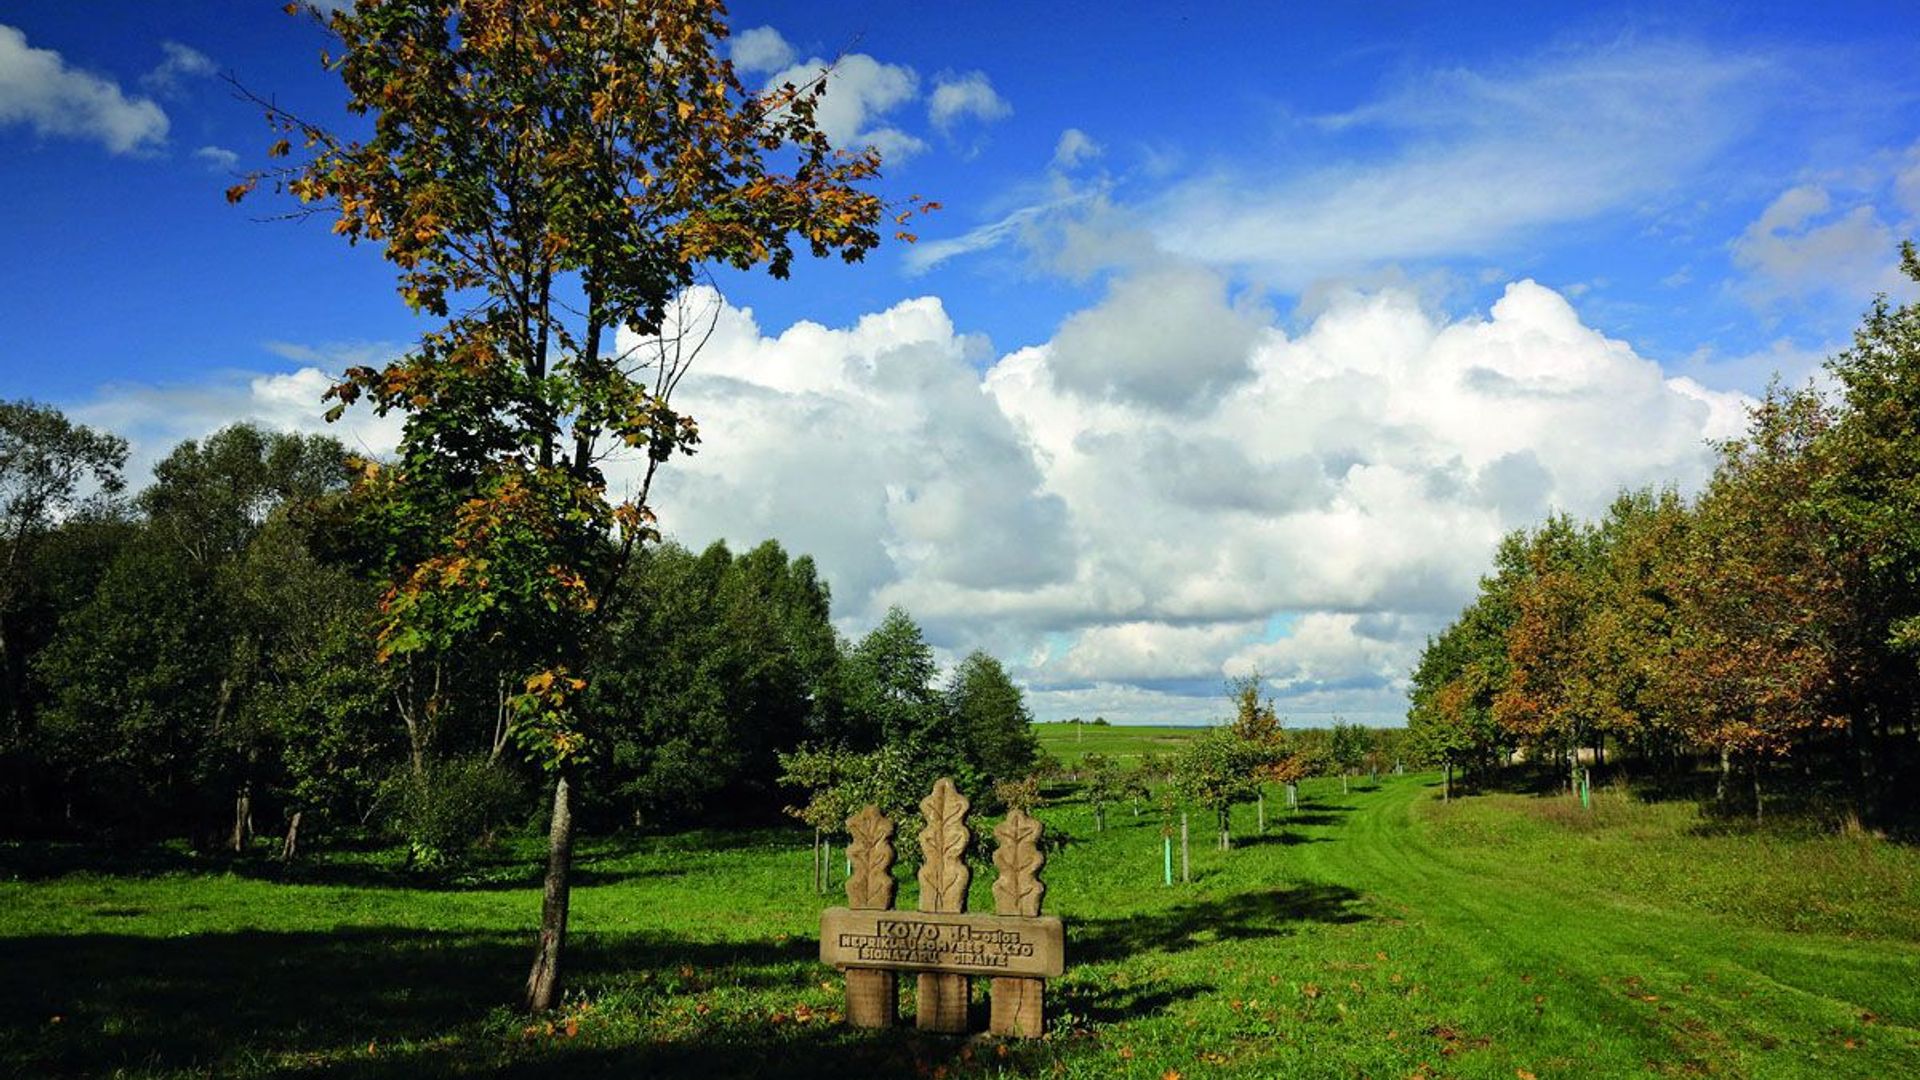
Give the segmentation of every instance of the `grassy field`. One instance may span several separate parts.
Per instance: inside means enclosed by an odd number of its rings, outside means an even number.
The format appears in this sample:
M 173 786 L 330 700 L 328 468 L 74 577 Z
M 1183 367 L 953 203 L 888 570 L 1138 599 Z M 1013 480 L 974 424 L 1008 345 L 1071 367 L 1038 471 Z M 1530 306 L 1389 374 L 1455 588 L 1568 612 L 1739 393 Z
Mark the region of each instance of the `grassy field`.
M 1341 793 L 1338 782 L 1309 782 L 1301 809 L 1256 838 L 1250 809 L 1235 822 L 1243 840 L 1228 854 L 1196 841 L 1192 885 L 1163 886 L 1159 820 L 1120 811 L 1097 836 L 1084 807 L 1068 802 L 1042 811 L 1065 845 L 1050 862 L 1048 908 L 1069 920 L 1069 974 L 1048 989 L 1054 1028 L 1047 1040 L 1016 1044 L 851 1033 L 837 1022 L 838 984 L 813 958 L 819 899 L 807 887 L 808 838 L 787 830 L 701 834 L 589 846 L 574 907 L 573 998 L 562 1016 L 532 1024 L 512 1010 L 537 908 L 532 848 L 504 849 L 461 881 L 428 888 L 395 873 L 390 854 L 331 857 L 282 877 L 265 862 L 206 866 L 156 853 L 100 873 L 94 856 L 44 847 L 0 849 L 0 1072 L 253 1076 L 863 1076 L 867 1075 L 1481 1077 L 1506 1080 L 1568 1076 L 1893 1077 L 1920 1075 L 1920 855 L 1873 839 L 1759 837 L 1709 828 L 1686 803 L 1643 804 L 1603 791 L 1590 815 L 1563 799 L 1495 794 L 1441 804 L 1430 778 L 1407 776 Z M 989 874 L 976 874 L 974 907 L 989 911 Z
M 1073 724 L 1061 722 L 1035 724 L 1043 749 L 1071 764 L 1091 753 L 1101 753 L 1114 757 L 1123 767 L 1132 768 L 1145 753 L 1156 753 L 1166 757 L 1176 752 L 1184 742 L 1203 729 L 1190 726 L 1136 726 Z

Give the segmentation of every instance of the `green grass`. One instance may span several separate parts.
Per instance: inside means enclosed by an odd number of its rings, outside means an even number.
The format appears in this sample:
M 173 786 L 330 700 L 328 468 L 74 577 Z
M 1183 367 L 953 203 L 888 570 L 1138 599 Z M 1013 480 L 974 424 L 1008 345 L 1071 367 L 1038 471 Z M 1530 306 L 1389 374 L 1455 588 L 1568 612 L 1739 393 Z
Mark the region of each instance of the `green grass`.
M 1069 974 L 1048 988 L 1054 1028 L 1047 1040 L 1015 1044 L 853 1033 L 837 1022 L 837 980 L 813 960 L 819 899 L 807 889 L 807 836 L 787 830 L 704 834 L 587 846 L 575 899 L 571 1007 L 550 1029 L 512 1011 L 537 906 L 531 845 L 500 851 L 462 882 L 424 888 L 393 872 L 388 854 L 329 857 L 279 881 L 267 863 L 198 866 L 186 856 L 155 856 L 99 874 L 71 851 L 0 848 L 0 1072 L 252 1076 L 790 1076 L 943 1075 L 1457 1077 L 1585 1076 L 1902 1077 L 1920 1073 L 1920 854 L 1882 841 L 1745 834 L 1710 828 L 1687 804 L 1643 804 L 1603 792 L 1589 815 L 1566 799 L 1491 794 L 1442 805 L 1429 778 L 1403 777 L 1341 793 L 1337 780 L 1307 783 L 1301 810 L 1254 838 L 1251 807 L 1236 819 L 1241 845 L 1218 853 L 1195 815 L 1192 885 L 1162 886 L 1160 822 L 1119 809 L 1098 836 L 1081 804 L 1051 805 L 1041 814 L 1067 843 L 1051 856 L 1047 908 L 1069 921 Z M 976 875 L 974 907 L 989 910 L 986 873 Z
M 1101 753 L 1113 757 L 1124 767 L 1133 768 L 1144 753 L 1156 753 L 1169 758 L 1185 742 L 1203 729 L 1190 726 L 1102 725 L 1049 722 L 1034 725 L 1043 749 L 1072 765 L 1089 753 Z

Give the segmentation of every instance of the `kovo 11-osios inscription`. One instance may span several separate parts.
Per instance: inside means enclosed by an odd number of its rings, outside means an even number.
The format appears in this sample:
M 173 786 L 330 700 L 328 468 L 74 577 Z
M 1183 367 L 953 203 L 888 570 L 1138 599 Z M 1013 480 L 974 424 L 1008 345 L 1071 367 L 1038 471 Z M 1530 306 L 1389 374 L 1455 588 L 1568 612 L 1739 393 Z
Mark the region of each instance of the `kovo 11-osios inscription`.
M 1064 929 L 1060 918 L 1045 916 L 1029 917 L 881 910 L 855 910 L 837 907 L 822 912 L 820 959 L 831 966 L 1046 978 L 1058 977 L 1064 972 Z

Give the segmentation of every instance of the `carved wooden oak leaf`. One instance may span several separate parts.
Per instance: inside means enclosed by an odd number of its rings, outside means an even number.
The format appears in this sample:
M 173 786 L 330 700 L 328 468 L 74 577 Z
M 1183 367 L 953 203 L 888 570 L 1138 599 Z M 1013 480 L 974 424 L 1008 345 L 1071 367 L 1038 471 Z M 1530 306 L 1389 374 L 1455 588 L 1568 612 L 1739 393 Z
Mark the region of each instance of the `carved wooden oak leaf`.
M 924 859 L 918 875 L 921 888 L 920 907 L 922 911 L 956 913 L 965 911 L 970 874 L 963 857 L 971 836 L 964 820 L 971 804 L 956 788 L 950 778 L 942 777 L 935 783 L 931 794 L 919 804 L 926 824 L 918 836 Z
M 992 888 L 996 903 L 996 913 L 1002 915 L 1038 916 L 1045 887 L 1039 876 L 1046 859 L 1039 844 L 1043 828 L 1041 823 L 1020 809 L 1013 809 L 993 832 L 998 843 L 993 860 L 998 873 Z
M 851 838 L 847 851 L 852 868 L 845 885 L 850 909 L 891 909 L 895 887 L 892 869 L 895 853 L 891 841 L 894 829 L 894 823 L 878 811 L 877 806 L 870 804 L 846 821 Z

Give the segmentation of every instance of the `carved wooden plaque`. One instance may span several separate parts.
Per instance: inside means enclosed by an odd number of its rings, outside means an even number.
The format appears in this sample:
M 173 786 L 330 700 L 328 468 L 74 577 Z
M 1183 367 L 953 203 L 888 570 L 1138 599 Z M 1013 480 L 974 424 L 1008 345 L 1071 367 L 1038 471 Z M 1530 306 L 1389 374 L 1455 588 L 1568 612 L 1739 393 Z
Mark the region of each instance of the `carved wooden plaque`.
M 1060 918 L 902 911 L 858 910 L 835 907 L 822 912 L 820 955 L 822 962 L 839 968 L 862 967 L 969 975 L 1024 976 L 1038 978 L 1059 977 L 1064 971 L 1064 928 Z
M 1041 823 L 1023 811 L 1015 808 L 994 831 L 997 845 L 994 861 L 998 874 L 992 888 L 998 913 L 1005 915 L 1038 916 L 1045 888 L 1039 877 L 1045 860 L 1039 844 L 1042 833 Z
M 885 909 L 892 905 L 895 887 L 892 871 L 894 852 L 892 845 L 893 823 L 871 804 L 847 820 L 849 832 L 848 857 L 852 870 L 845 885 L 849 907 L 859 909 Z
M 917 875 L 921 886 L 920 910 L 932 912 L 960 912 L 965 910 L 971 873 L 964 856 L 972 835 L 964 820 L 971 805 L 949 778 L 941 777 L 920 805 L 926 824 L 918 836 L 924 859 Z

